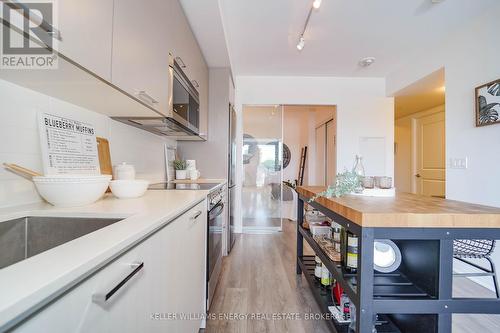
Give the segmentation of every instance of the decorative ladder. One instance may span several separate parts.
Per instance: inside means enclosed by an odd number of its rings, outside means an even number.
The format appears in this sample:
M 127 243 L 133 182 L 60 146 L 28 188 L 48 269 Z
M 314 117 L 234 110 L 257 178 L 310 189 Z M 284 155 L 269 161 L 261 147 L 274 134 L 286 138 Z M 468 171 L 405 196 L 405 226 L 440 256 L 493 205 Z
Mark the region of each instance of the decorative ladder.
M 305 165 L 307 157 L 307 151 L 308 147 L 306 146 L 304 146 L 301 150 L 301 154 L 299 166 L 299 171 L 298 175 L 297 186 L 302 186 L 303 184 L 304 177 Z

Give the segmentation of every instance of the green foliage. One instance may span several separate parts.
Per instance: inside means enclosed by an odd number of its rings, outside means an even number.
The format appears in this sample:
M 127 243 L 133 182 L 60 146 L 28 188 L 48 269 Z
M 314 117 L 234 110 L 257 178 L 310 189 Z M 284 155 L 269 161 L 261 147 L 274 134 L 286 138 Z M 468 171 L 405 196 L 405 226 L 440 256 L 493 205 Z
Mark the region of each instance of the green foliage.
M 361 183 L 360 177 L 354 172 L 345 170 L 345 171 L 336 175 L 336 179 L 334 184 L 330 185 L 324 192 L 319 193 L 308 201 L 310 202 L 315 201 L 317 198 L 322 197 L 330 198 L 335 197 L 339 197 L 353 192 L 360 187 Z
M 185 160 L 174 160 L 173 163 L 174 169 L 177 170 L 186 170 L 187 166 L 187 164 Z

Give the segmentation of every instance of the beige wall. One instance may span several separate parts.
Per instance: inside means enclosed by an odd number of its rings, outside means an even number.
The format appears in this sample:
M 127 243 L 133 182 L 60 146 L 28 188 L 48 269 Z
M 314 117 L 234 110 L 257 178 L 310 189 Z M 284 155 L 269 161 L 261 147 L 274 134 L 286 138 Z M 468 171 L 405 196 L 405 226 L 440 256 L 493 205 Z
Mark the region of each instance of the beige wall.
M 414 142 L 414 135 L 413 126 L 415 119 L 432 114 L 441 112 L 445 112 L 445 106 L 441 105 L 428 110 L 422 111 L 395 120 L 395 141 L 396 145 L 395 156 L 395 167 L 394 171 L 395 181 L 395 186 L 398 191 L 415 193 L 415 190 L 412 183 L 415 171 L 413 164 L 413 155 L 412 151 Z
M 283 141 L 289 148 L 291 152 L 291 160 L 289 166 L 284 171 L 283 178 L 293 180 L 298 178 L 299 166 L 302 146 L 308 146 L 308 150 L 304 175 L 304 185 L 310 185 L 315 176 L 315 166 L 313 152 L 315 148 L 314 131 L 316 116 L 313 108 L 309 106 L 284 106 Z

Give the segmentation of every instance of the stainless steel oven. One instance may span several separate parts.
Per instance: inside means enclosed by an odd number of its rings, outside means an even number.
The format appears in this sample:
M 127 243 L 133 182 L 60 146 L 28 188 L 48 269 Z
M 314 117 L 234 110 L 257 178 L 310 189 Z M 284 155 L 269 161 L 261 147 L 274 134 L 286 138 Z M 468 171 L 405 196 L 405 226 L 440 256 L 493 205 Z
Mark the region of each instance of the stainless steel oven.
M 185 67 L 180 58 L 175 58 L 171 55 L 169 66 L 169 105 L 171 117 L 176 121 L 194 132 L 199 134 L 199 93 L 184 72 L 182 68 Z
M 207 242 L 207 309 L 209 308 L 215 292 L 221 269 L 222 259 L 222 235 L 225 212 L 225 189 L 224 186 L 209 194 L 208 199 L 209 209 L 207 217 L 208 221 L 207 226 L 208 241 Z

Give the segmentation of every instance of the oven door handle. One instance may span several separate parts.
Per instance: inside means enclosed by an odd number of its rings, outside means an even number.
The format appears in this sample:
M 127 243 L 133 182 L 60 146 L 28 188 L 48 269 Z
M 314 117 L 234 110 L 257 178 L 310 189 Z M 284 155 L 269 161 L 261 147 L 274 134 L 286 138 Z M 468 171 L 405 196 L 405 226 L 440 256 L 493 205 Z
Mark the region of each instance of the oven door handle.
M 210 210 L 209 214 L 209 218 L 210 220 L 214 219 L 220 215 L 221 215 L 224 209 L 224 203 L 222 202 L 220 202 Z

